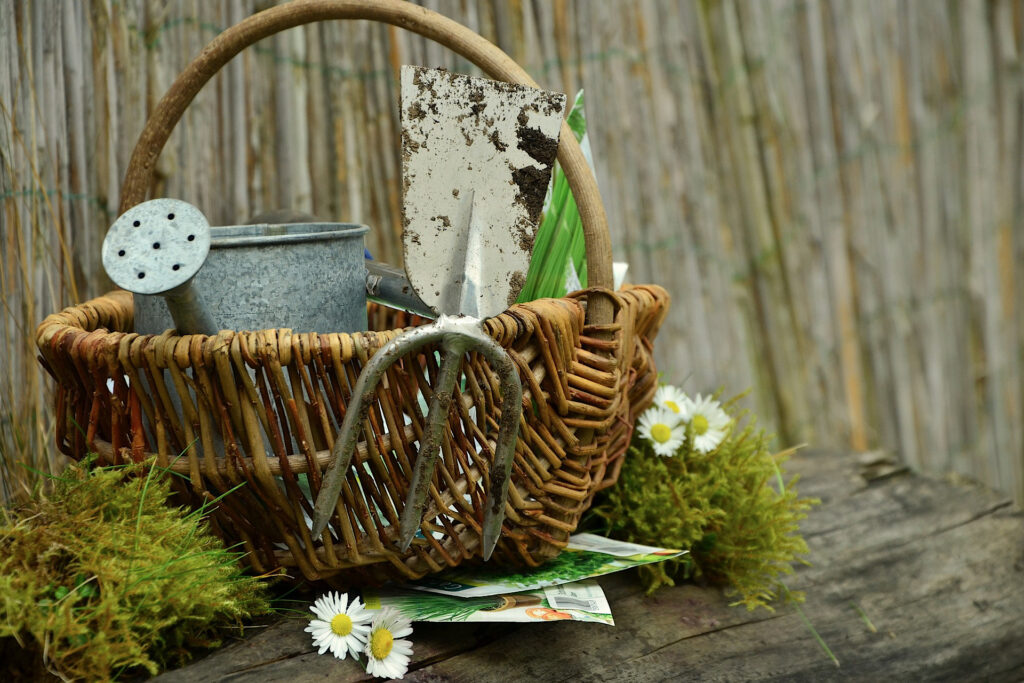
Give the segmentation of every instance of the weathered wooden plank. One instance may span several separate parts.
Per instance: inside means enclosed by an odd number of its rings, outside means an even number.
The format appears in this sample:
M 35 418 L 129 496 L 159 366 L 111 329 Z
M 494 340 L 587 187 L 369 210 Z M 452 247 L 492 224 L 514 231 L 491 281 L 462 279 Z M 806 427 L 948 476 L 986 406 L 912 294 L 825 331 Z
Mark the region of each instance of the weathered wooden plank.
M 807 593 L 806 613 L 841 663 L 838 670 L 818 647 L 798 613 L 790 606 L 752 612 L 732 606 L 721 590 L 689 584 L 662 590 L 645 599 L 629 573 L 602 578 L 617 623 L 615 627 L 564 622 L 542 625 L 419 624 L 414 627 L 415 657 L 407 680 L 452 681 L 559 679 L 564 680 L 756 680 L 772 678 L 815 680 L 837 677 L 905 679 L 985 678 L 991 680 L 1017 680 L 1024 672 L 1024 654 L 1011 645 L 1024 637 L 1024 515 L 1003 496 L 967 481 L 929 479 L 900 471 L 868 482 L 856 460 L 837 453 L 811 452 L 794 457 L 790 470 L 801 475 L 803 494 L 822 496 L 823 503 L 804 523 L 812 565 L 798 569 L 789 586 Z M 244 680 L 263 681 L 362 680 L 358 665 L 311 653 L 303 619 L 273 624 L 267 630 L 180 671 L 164 675 L 161 680 Z
M 309 621 L 293 619 L 275 623 L 237 643 L 229 645 L 216 654 L 188 667 L 162 675 L 158 679 L 169 683 L 201 680 L 208 681 L 233 681 L 250 680 L 273 681 L 304 681 L 338 677 L 338 680 L 355 680 L 365 677 L 363 670 L 352 660 L 340 661 L 331 656 L 319 656 L 310 646 L 310 635 L 303 630 Z M 420 636 L 420 625 L 414 626 L 414 637 L 416 644 L 416 660 L 425 662 L 450 658 L 508 633 L 510 629 L 505 625 L 451 624 L 444 632 Z

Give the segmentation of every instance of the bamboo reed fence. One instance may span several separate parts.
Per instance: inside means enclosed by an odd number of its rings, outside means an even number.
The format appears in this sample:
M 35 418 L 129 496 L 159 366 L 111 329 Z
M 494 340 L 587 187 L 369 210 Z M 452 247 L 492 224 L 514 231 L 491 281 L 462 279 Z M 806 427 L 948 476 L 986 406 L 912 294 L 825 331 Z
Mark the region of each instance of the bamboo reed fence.
M 752 389 L 751 408 L 784 442 L 889 450 L 917 468 L 968 474 L 1024 499 L 1024 315 L 1018 302 L 1024 300 L 1024 86 L 1021 57 L 1024 5 L 1016 0 L 702 0 L 426 0 L 422 4 L 458 19 L 497 43 L 547 87 L 572 94 L 584 87 L 597 174 L 609 213 L 617 259 L 629 261 L 631 280 L 665 285 L 675 302 L 657 349 L 665 378 L 696 391 Z M 20 478 L 18 462 L 46 470 L 53 450 L 46 384 L 35 360 L 32 331 L 45 314 L 109 289 L 99 261 L 102 236 L 115 215 L 122 172 L 147 114 L 180 68 L 219 31 L 269 4 L 255 0 L 0 1 L 0 285 L 2 292 L 0 383 L 0 473 L 8 496 Z M 194 201 L 218 224 L 241 222 L 260 211 L 286 207 L 373 226 L 367 246 L 384 261 L 401 262 L 396 69 L 405 62 L 472 72 L 464 61 L 409 33 L 366 23 L 336 23 L 291 30 L 251 49 L 197 98 L 160 160 L 158 194 Z

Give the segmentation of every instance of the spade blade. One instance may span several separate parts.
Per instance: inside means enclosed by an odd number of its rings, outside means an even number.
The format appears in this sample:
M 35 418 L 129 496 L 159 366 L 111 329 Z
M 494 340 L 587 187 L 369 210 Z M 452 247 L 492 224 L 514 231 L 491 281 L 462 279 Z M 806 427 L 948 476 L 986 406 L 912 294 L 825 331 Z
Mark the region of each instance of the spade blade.
M 558 137 L 566 102 L 563 94 L 437 70 L 406 66 L 401 67 L 403 182 L 403 241 L 406 270 L 413 288 L 424 302 L 439 314 L 463 314 L 482 319 L 501 313 L 514 302 L 525 282 L 538 221 L 558 146 Z

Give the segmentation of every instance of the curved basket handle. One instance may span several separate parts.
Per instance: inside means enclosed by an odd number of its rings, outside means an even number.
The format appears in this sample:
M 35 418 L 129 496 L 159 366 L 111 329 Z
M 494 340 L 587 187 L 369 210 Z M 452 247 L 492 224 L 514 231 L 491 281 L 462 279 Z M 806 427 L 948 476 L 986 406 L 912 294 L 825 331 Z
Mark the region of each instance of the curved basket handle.
M 159 102 L 141 134 L 131 157 L 122 186 L 119 214 L 144 200 L 152 183 L 156 162 L 173 129 L 199 90 L 229 61 L 243 49 L 264 38 L 286 29 L 313 22 L 332 19 L 366 19 L 390 24 L 419 34 L 449 48 L 472 62 L 492 78 L 533 87 L 539 86 L 517 63 L 496 46 L 466 27 L 440 14 L 402 0 L 296 0 L 253 15 L 221 33 L 184 69 Z M 589 284 L 609 290 L 613 287 L 610 238 L 606 216 L 596 181 L 568 124 L 563 121 L 558 152 L 558 158 L 577 203 L 585 236 Z M 597 296 L 589 300 L 587 322 L 606 325 L 612 321 L 612 302 L 607 296 Z

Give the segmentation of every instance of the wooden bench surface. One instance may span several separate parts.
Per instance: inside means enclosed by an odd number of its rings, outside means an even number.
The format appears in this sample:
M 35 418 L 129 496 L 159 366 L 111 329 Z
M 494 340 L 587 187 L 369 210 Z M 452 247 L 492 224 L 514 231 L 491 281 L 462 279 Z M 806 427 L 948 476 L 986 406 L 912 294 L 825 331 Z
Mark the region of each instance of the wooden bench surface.
M 798 679 L 922 680 L 1024 680 L 1024 516 L 1007 498 L 971 482 L 917 476 L 878 458 L 810 451 L 793 457 L 787 471 L 801 474 L 800 494 L 822 498 L 802 527 L 811 549 L 811 567 L 801 567 L 788 582 L 790 589 L 806 591 L 804 612 L 841 663 L 838 669 L 817 644 L 797 610 L 783 604 L 774 612 L 731 607 L 719 589 L 690 585 L 661 590 L 647 599 L 630 571 L 601 578 L 617 625 L 561 622 L 546 624 L 414 624 L 414 657 L 406 681 L 555 680 L 612 681 Z M 346 681 L 368 679 L 358 664 L 314 653 L 304 620 L 286 619 L 260 629 L 185 668 L 162 675 L 160 681 Z

